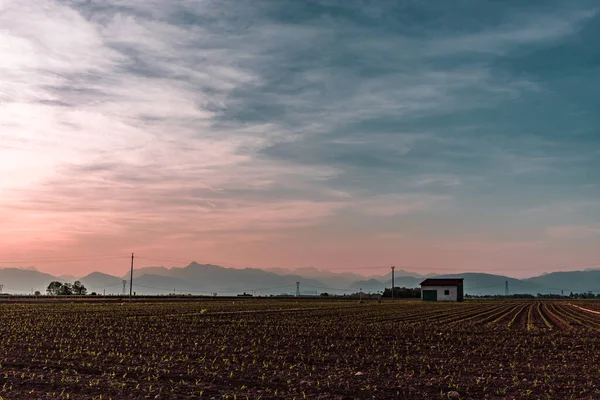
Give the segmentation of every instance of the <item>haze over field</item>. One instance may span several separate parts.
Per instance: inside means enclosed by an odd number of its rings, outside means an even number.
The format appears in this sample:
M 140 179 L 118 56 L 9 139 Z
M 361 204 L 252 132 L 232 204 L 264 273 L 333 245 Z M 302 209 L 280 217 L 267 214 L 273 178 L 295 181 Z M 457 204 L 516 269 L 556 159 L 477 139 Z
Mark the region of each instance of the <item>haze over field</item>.
M 361 291 L 365 293 L 377 293 L 391 287 L 391 275 L 380 270 L 366 277 L 352 273 L 335 273 L 323 270 L 302 268 L 294 270 L 284 269 L 273 270 L 226 268 L 217 265 L 193 263 L 183 267 L 142 267 L 134 271 L 133 290 L 136 294 L 153 295 L 179 294 L 210 295 L 214 293 L 231 296 L 244 293 L 262 296 L 286 294 L 295 295 L 298 282 L 301 296 L 323 294 L 349 295 Z M 428 275 L 428 277 L 455 278 L 464 278 L 464 287 L 466 295 L 504 295 L 508 283 L 509 294 L 563 294 L 591 292 L 600 294 L 600 269 L 585 269 L 587 270 L 548 273 L 526 279 L 518 279 L 504 275 L 466 272 L 454 274 Z M 31 268 L 0 268 L 0 281 L 3 285 L 3 292 L 13 294 L 30 294 L 37 290 L 44 294 L 50 282 L 57 281 L 62 283 L 80 280 L 90 292 L 109 294 L 122 294 L 125 279 L 125 294 L 129 291 L 130 271 L 116 276 L 96 271 L 80 276 L 53 276 Z M 394 283 L 396 287 L 417 288 L 426 277 L 398 269 Z
M 128 253 L 139 253 L 142 266 L 160 265 L 161 260 L 183 267 L 191 260 L 237 268 L 315 268 L 338 272 L 386 274 L 391 264 L 420 274 L 480 272 L 523 278 L 547 272 L 600 265 L 600 118 L 598 114 L 600 11 L 595 1 L 497 2 L 476 0 L 448 1 L 207 0 L 189 1 L 153 0 L 0 0 L 0 267 L 36 266 L 53 275 L 85 275 L 96 270 L 120 277 L 128 267 Z

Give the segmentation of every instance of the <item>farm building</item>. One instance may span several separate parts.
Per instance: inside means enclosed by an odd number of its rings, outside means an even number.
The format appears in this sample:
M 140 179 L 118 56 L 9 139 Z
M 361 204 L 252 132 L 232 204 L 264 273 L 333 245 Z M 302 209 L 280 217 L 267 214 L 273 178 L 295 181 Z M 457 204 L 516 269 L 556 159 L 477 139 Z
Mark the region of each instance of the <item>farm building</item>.
M 423 301 L 445 301 L 462 302 L 464 298 L 463 282 L 464 278 L 454 279 L 437 279 L 427 279 L 421 282 L 421 297 Z

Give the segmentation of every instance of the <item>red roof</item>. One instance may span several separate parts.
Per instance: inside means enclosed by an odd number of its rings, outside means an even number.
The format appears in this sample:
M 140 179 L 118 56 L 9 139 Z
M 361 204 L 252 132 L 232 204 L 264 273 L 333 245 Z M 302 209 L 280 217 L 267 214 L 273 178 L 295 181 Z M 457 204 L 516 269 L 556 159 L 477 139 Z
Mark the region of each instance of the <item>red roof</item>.
M 448 279 L 443 279 L 439 278 L 441 279 L 427 279 L 420 283 L 421 286 L 458 286 L 463 284 L 463 282 L 464 278 Z

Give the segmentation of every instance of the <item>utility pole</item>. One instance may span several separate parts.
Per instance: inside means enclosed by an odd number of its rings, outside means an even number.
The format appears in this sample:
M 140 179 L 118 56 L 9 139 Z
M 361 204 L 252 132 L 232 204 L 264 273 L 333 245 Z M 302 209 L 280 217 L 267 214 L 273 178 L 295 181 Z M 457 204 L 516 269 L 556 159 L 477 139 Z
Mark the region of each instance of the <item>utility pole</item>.
M 362 288 L 358 289 L 360 290 L 359 294 L 360 298 L 360 302 L 362 302 L 362 298 L 363 294 L 362 292 Z
M 394 291 L 394 274 L 395 266 L 391 266 L 392 274 L 392 298 L 393 302 L 395 300 Z
M 131 263 L 130 282 L 130 289 L 129 298 L 131 302 L 132 296 L 132 288 L 133 278 L 134 260 L 134 253 L 132 253 L 131 259 Z
M 3 288 L 4 285 L 0 284 L 0 294 L 2 294 Z
M 505 281 L 505 296 L 508 297 L 509 295 L 509 290 L 508 281 Z
M 300 297 L 300 282 L 296 282 L 296 297 Z

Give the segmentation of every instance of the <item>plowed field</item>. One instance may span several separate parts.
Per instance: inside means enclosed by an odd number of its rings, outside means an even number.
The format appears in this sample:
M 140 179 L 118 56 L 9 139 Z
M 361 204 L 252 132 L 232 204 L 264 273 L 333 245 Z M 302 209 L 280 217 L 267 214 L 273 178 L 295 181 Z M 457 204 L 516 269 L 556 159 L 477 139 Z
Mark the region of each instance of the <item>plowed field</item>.
M 448 304 L 407 301 L 388 302 L 288 301 L 251 299 L 238 301 L 165 302 L 110 304 L 62 303 L 0 304 L 0 399 L 9 399 L 394 399 L 486 398 L 579 399 L 600 398 L 600 304 L 589 301 L 495 301 Z

